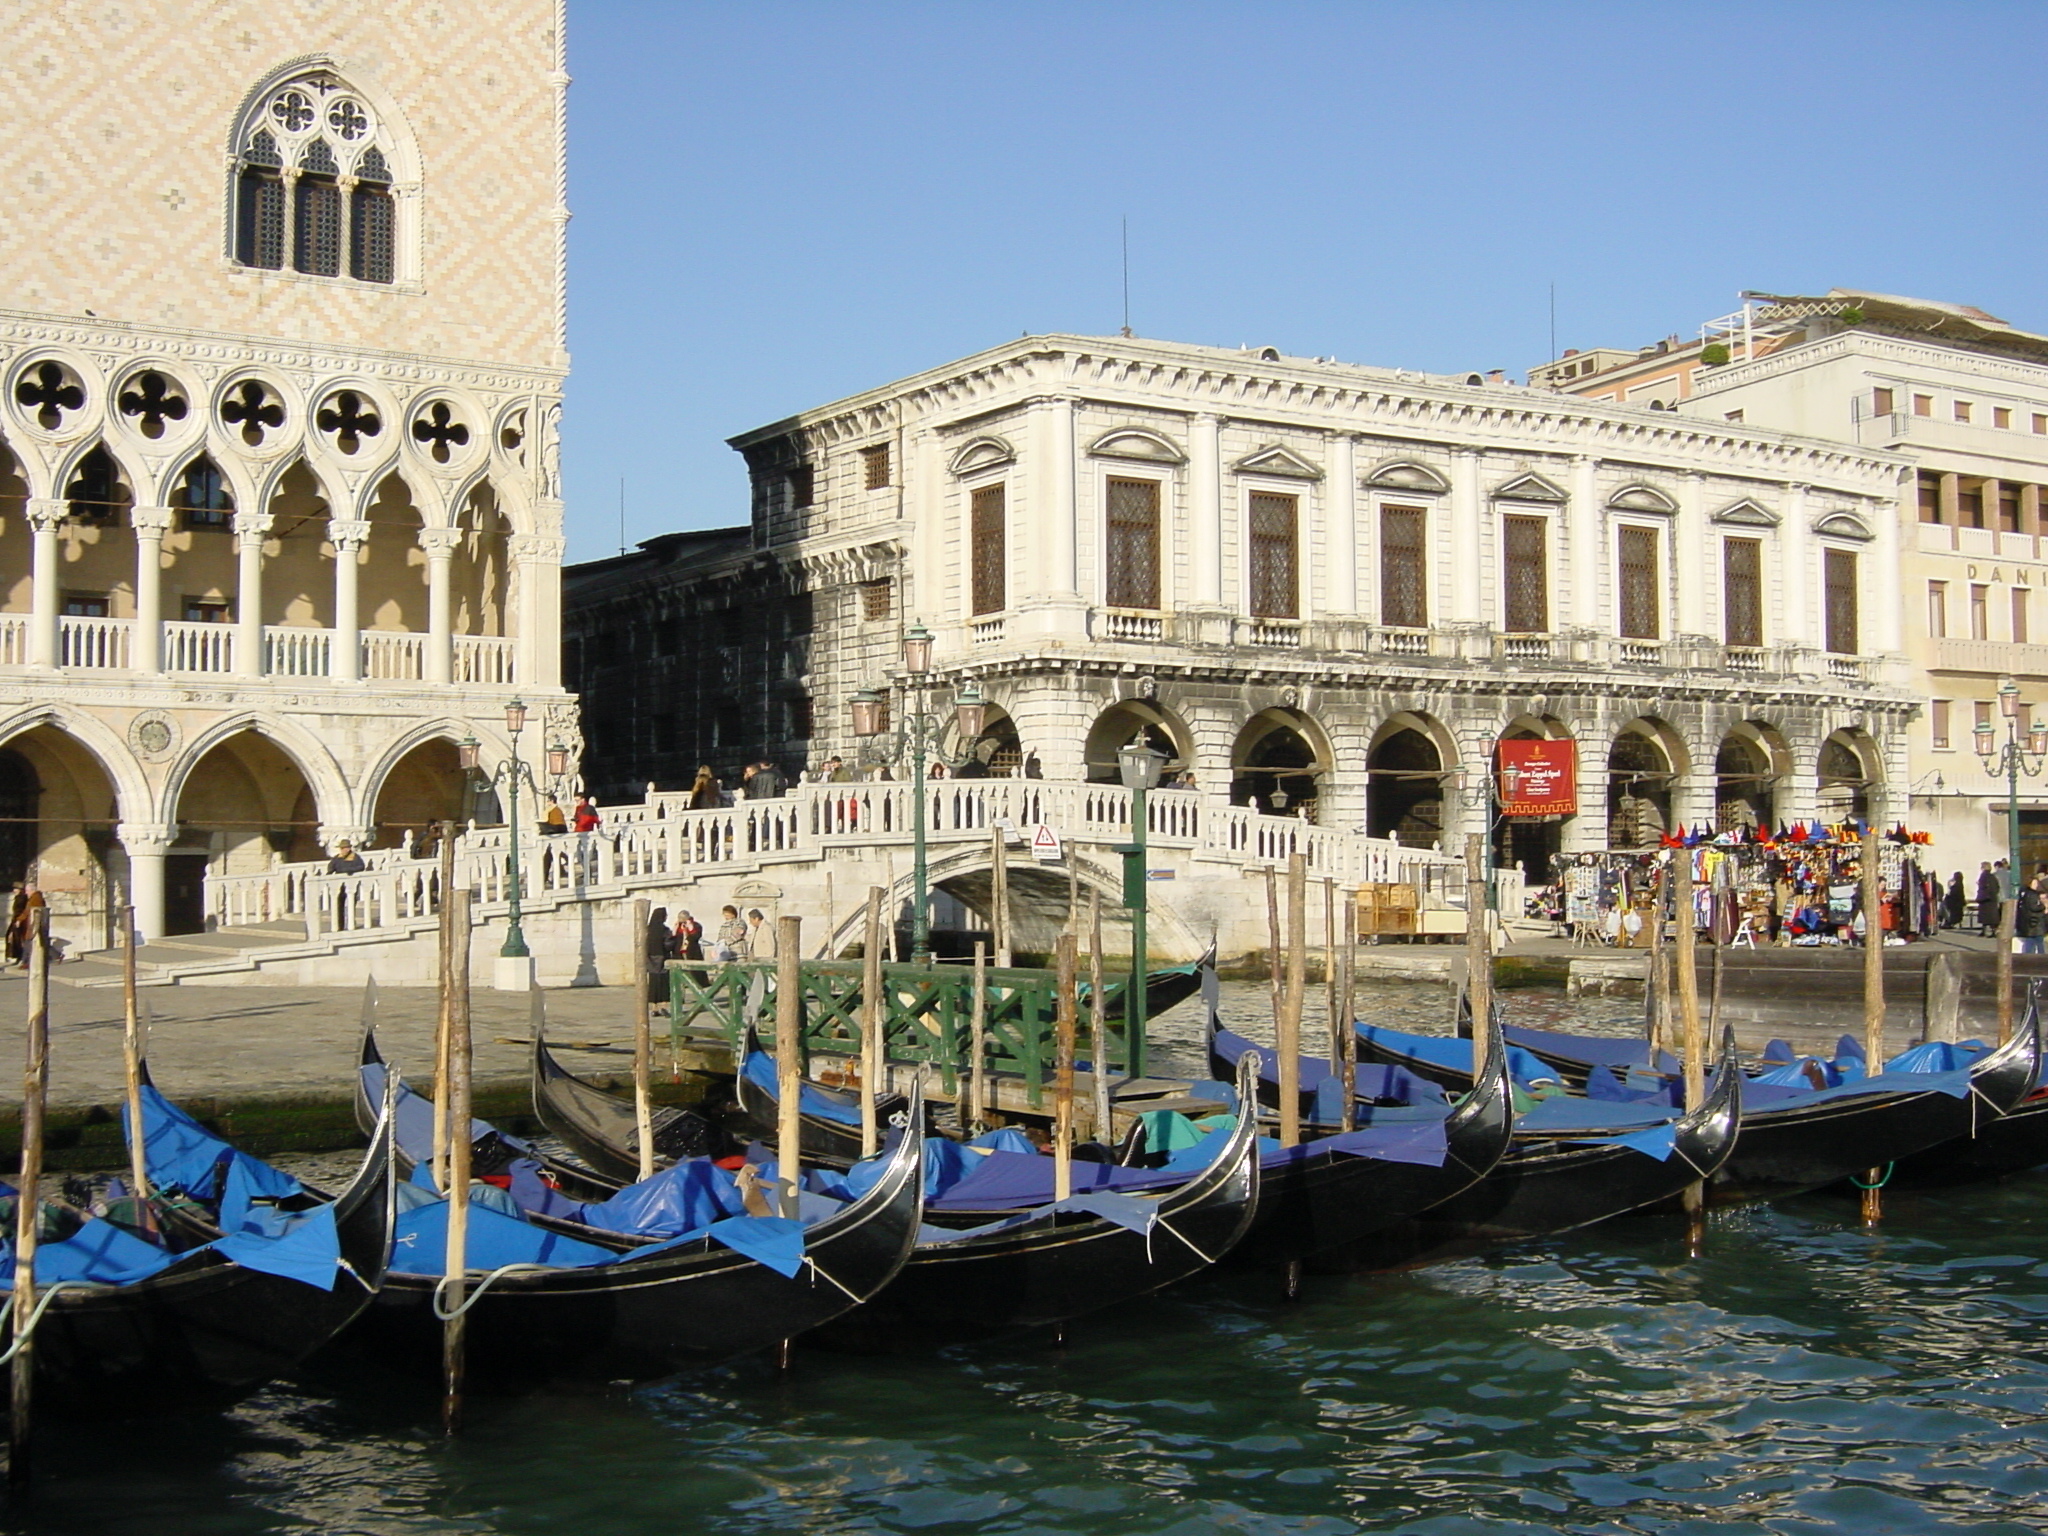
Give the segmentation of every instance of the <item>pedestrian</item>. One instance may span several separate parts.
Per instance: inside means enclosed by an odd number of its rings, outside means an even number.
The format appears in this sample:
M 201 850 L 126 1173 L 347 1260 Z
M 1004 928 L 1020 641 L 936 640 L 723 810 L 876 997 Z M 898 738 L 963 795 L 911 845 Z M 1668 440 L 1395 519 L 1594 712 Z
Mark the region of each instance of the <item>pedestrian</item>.
M 775 958 L 776 953 L 775 930 L 766 926 L 762 909 L 749 909 L 746 946 L 749 959 Z
M 788 782 L 771 760 L 763 758 L 755 766 L 749 789 L 749 799 L 770 799 L 784 797 Z
M 351 875 L 363 873 L 367 864 L 355 850 L 350 840 L 344 839 L 339 842 L 336 853 L 327 863 L 327 873 L 331 875 Z
M 697 771 L 690 790 L 688 806 L 691 810 L 719 809 L 723 802 L 721 790 L 708 765 L 700 765 Z
M 542 816 L 541 829 L 542 835 L 555 836 L 566 834 L 568 829 L 566 815 L 556 796 L 549 794 L 546 798 L 546 808 Z
M 680 910 L 673 932 L 673 952 L 676 958 L 686 961 L 701 961 L 703 957 L 702 946 L 702 926 L 688 910 Z
M 30 917 L 32 884 L 17 881 L 12 890 L 10 914 L 5 935 L 5 953 L 8 966 L 26 966 L 27 939 Z
M 2048 904 L 2044 904 L 2040 888 L 2041 882 L 2037 880 L 2029 882 L 2019 890 L 2015 930 L 2019 940 L 2019 953 L 2040 955 L 2048 951 L 2044 944 L 2044 937 L 2048 937 Z
M 928 779 L 943 779 L 947 777 L 947 767 L 943 761 L 935 759 L 930 763 L 927 774 Z
M 1982 862 L 1975 886 L 1976 919 L 1980 937 L 1992 937 L 1996 933 L 1999 923 L 2000 881 L 1990 862 Z
M 573 829 L 579 833 L 595 832 L 600 825 L 601 819 L 587 792 L 578 795 L 573 809 L 572 820 Z
M 823 774 L 824 782 L 846 783 L 855 781 L 855 775 L 845 765 L 840 757 L 835 755 L 825 760 Z
M 743 958 L 748 939 L 747 925 L 742 921 L 737 907 L 727 904 L 720 908 L 721 921 L 715 936 L 714 958 L 723 962 L 735 961 Z
M 1967 897 L 1962 871 L 1954 872 L 1943 898 L 1941 919 L 1943 927 L 1951 929 L 1960 928 L 1964 923 L 1967 907 Z

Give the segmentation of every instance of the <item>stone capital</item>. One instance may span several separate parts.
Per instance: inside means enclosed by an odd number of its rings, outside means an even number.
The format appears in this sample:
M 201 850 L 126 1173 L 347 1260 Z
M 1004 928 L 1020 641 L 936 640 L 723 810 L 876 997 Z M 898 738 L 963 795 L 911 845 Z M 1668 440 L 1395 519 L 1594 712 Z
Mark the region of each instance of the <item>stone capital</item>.
M 173 508 L 138 505 L 131 508 L 130 515 L 131 526 L 140 539 L 160 539 L 176 525 L 176 514 Z
M 420 547 L 432 558 L 449 558 L 463 539 L 463 529 L 443 526 L 428 526 L 418 530 L 417 536 Z
M 116 829 L 117 837 L 128 854 L 164 854 L 179 833 L 176 824 L 156 824 L 120 822 Z
M 234 514 L 234 532 L 238 545 L 259 543 L 271 533 L 275 522 L 274 516 L 268 513 L 238 512 Z
M 26 504 L 25 515 L 35 533 L 53 532 L 68 516 L 68 504 L 64 500 L 55 498 L 30 498 Z
M 559 564 L 565 551 L 566 539 L 535 534 L 513 536 L 508 542 L 510 556 L 514 561 Z
M 330 519 L 326 525 L 327 538 L 338 552 L 356 551 L 362 548 L 371 535 L 372 523 L 365 521 Z

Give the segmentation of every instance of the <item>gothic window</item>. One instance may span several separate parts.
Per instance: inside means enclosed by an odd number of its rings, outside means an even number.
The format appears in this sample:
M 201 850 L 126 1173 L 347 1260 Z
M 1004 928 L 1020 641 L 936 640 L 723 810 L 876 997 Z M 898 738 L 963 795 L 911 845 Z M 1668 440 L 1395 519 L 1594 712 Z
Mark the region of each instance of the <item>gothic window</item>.
M 219 469 L 208 459 L 200 457 L 187 466 L 170 498 L 172 507 L 178 512 L 180 526 L 186 529 L 217 529 L 231 527 L 234 508 L 231 493 Z
M 1106 603 L 1113 607 L 1154 610 L 1161 606 L 1160 575 L 1160 484 L 1152 480 L 1111 478 L 1107 483 L 1106 528 Z
M 230 248 L 238 265 L 381 284 L 394 283 L 398 274 L 399 213 L 391 131 L 347 84 L 326 70 L 303 72 L 270 89 L 246 119 L 235 147 L 235 194 Z
M 350 276 L 361 281 L 388 284 L 394 280 L 395 214 L 389 169 L 383 154 L 373 147 L 366 152 L 356 166 L 356 184 L 350 195 Z
M 1427 627 L 1426 572 L 1426 510 L 1420 507 L 1384 505 L 1380 511 L 1380 621 L 1389 627 L 1422 628 Z
M 1763 644 L 1762 601 L 1762 544 L 1760 540 L 1731 538 L 1723 541 L 1724 641 L 1730 646 L 1759 647 Z
M 1843 655 L 1858 654 L 1858 618 L 1857 555 L 1851 551 L 1826 550 L 1824 566 L 1826 646 L 1827 652 Z
M 1549 629 L 1547 587 L 1546 518 L 1525 516 L 1503 517 L 1503 546 L 1505 585 L 1505 631 L 1515 633 L 1543 633 Z
M 974 490 L 970 504 L 971 587 L 972 612 L 977 615 L 1003 611 L 1007 604 L 1007 526 L 1005 485 L 997 484 Z
M 1623 525 L 1618 531 L 1619 616 L 1621 637 L 1630 639 L 1653 640 L 1659 638 L 1660 628 L 1658 533 L 1655 528 Z
M 1252 492 L 1249 499 L 1249 612 L 1253 618 L 1298 619 L 1299 615 L 1297 520 L 1298 498 L 1290 495 Z
M 296 187 L 294 269 L 319 276 L 338 276 L 340 269 L 341 199 L 337 178 L 339 172 L 331 150 L 324 140 L 315 140 L 301 157 Z

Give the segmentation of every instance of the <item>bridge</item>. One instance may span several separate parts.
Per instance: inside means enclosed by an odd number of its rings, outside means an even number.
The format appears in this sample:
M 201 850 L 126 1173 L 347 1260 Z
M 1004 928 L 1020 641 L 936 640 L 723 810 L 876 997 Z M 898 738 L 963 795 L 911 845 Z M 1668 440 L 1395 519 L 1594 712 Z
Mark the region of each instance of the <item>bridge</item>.
M 635 903 L 692 912 L 713 932 L 721 904 L 804 917 L 807 953 L 833 957 L 860 940 L 869 887 L 885 889 L 892 911 L 907 918 L 912 892 L 912 785 L 868 781 L 794 786 L 785 796 L 705 810 L 688 810 L 686 794 L 650 792 L 641 803 L 601 807 L 598 831 L 545 836 L 521 825 L 522 922 L 543 986 L 625 982 L 643 939 L 633 928 Z M 370 973 L 386 984 L 426 984 L 434 978 L 441 877 L 439 859 L 407 847 L 367 852 L 365 872 L 332 876 L 323 862 L 281 864 L 260 873 L 207 877 L 205 933 L 151 939 L 137 954 L 144 983 L 354 984 Z M 1100 893 L 1108 950 L 1129 953 L 1119 849 L 1131 842 L 1131 792 L 1117 785 L 1019 779 L 933 780 L 925 785 L 929 874 L 941 926 L 989 928 L 997 833 L 1004 835 L 1011 947 L 1019 954 L 1050 952 L 1077 899 Z M 1191 959 L 1214 940 L 1226 956 L 1263 948 L 1268 940 L 1262 874 L 1301 852 L 1314 879 L 1348 892 L 1367 882 L 1412 884 L 1426 906 L 1463 905 L 1463 867 L 1438 853 L 1216 802 L 1195 791 L 1157 790 L 1147 797 L 1149 952 L 1163 960 Z M 475 975 L 489 981 L 509 910 L 511 837 L 502 827 L 467 830 L 458 841 L 454 879 L 476 897 Z M 117 983 L 119 954 L 98 950 L 52 973 L 78 986 Z M 1030 838 L 1043 825 L 1060 840 L 1057 860 L 1034 858 Z

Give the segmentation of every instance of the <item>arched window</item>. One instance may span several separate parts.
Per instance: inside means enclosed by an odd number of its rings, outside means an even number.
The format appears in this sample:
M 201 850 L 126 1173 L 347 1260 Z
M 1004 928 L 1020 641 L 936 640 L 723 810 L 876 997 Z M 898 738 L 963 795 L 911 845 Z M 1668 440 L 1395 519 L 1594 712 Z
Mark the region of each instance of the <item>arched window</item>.
M 90 525 L 105 526 L 119 523 L 131 498 L 122 483 L 113 460 L 103 447 L 96 445 L 79 461 L 65 490 L 68 516 L 74 521 Z
M 315 69 L 298 73 L 264 91 L 244 118 L 236 145 L 236 191 L 231 248 L 238 265 L 390 285 L 399 277 L 399 216 L 394 133 L 358 93 L 330 71 Z

